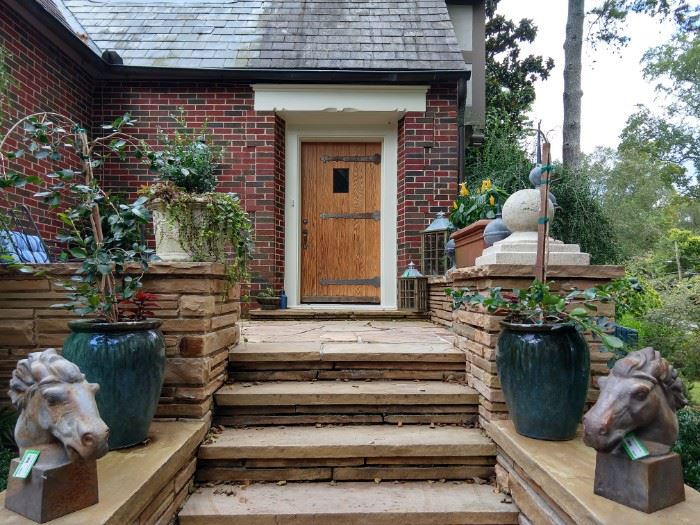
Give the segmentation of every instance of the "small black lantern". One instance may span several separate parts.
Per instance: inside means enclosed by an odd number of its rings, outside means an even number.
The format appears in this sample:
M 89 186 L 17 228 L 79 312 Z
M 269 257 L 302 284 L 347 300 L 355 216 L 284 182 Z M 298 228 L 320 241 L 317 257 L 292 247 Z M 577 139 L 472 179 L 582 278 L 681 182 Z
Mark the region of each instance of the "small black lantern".
M 454 230 L 453 225 L 443 212 L 439 212 L 434 220 L 426 229 L 421 232 L 422 241 L 421 262 L 421 266 L 425 275 L 444 275 L 450 266 L 445 253 L 445 249 L 451 234 Z
M 419 272 L 411 260 L 407 268 L 398 280 L 398 297 L 399 309 L 420 312 L 424 312 L 428 310 L 428 279 Z

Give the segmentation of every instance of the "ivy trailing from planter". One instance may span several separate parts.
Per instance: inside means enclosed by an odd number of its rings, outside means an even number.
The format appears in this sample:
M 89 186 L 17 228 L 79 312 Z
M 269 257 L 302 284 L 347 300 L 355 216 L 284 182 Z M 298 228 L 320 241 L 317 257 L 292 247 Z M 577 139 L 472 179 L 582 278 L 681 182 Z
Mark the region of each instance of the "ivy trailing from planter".
M 160 150 L 150 151 L 148 155 L 152 169 L 158 173 L 159 182 L 145 189 L 144 193 L 151 199 L 153 208 L 160 207 L 164 213 L 168 226 L 177 230 L 180 245 L 194 261 L 212 261 L 226 264 L 229 283 L 239 282 L 248 277 L 247 264 L 252 252 L 251 224 L 237 194 L 216 192 L 218 163 L 221 159 L 221 149 L 213 144 L 206 123 L 197 131 L 192 130 L 185 121 L 183 108 L 179 108 L 179 113 L 170 117 L 176 122 L 176 130 L 170 136 L 160 129 L 158 135 L 162 146 Z
M 215 192 L 195 194 L 184 191 L 172 184 L 160 183 L 149 187 L 146 191 L 153 203 L 162 205 L 169 225 L 177 228 L 179 241 L 184 250 L 196 261 L 212 261 L 226 264 L 229 282 L 239 282 L 248 276 L 247 264 L 252 252 L 251 222 L 237 195 Z

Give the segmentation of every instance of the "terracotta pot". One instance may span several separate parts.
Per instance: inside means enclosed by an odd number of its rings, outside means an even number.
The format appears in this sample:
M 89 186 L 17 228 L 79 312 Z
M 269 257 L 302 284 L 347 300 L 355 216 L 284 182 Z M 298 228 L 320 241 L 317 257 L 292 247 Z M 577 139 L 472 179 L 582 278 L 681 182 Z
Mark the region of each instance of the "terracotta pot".
M 475 222 L 466 227 L 456 231 L 450 237 L 454 239 L 456 247 L 455 255 L 457 268 L 474 266 L 476 258 L 482 255 L 483 251 L 487 246 L 484 240 L 484 230 L 491 220 L 484 219 Z

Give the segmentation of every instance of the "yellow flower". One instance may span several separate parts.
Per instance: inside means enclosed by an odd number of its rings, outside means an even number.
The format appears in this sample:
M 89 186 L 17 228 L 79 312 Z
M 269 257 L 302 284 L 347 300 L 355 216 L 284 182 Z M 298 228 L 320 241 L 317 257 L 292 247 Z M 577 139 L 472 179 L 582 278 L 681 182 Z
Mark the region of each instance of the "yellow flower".
M 457 209 L 458 207 L 458 205 L 456 201 L 454 201 L 453 204 L 453 209 Z
M 492 206 L 494 206 L 496 201 L 494 196 L 492 194 L 489 199 L 489 204 Z
M 459 195 L 463 197 L 464 197 L 469 195 L 469 191 L 467 187 L 466 188 L 466 183 L 462 183 L 460 184 L 460 188 Z
M 482 180 L 481 191 L 483 192 L 488 190 L 492 188 L 492 181 L 489 179 L 484 179 L 486 180 Z

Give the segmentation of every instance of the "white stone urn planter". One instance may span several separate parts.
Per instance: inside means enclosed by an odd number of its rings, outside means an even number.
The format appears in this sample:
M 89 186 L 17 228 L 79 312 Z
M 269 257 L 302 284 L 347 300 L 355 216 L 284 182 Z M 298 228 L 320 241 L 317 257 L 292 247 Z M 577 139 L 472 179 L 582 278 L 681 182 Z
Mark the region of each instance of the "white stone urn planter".
M 180 242 L 180 225 L 176 218 L 172 218 L 168 212 L 165 203 L 161 200 L 153 200 L 151 206 L 153 219 L 156 249 L 156 255 L 163 261 L 175 262 L 180 261 L 193 261 L 193 256 L 184 249 Z M 202 221 L 207 203 L 205 199 L 197 199 L 197 197 L 193 197 L 191 202 L 187 204 L 191 205 L 190 216 L 195 223 Z

